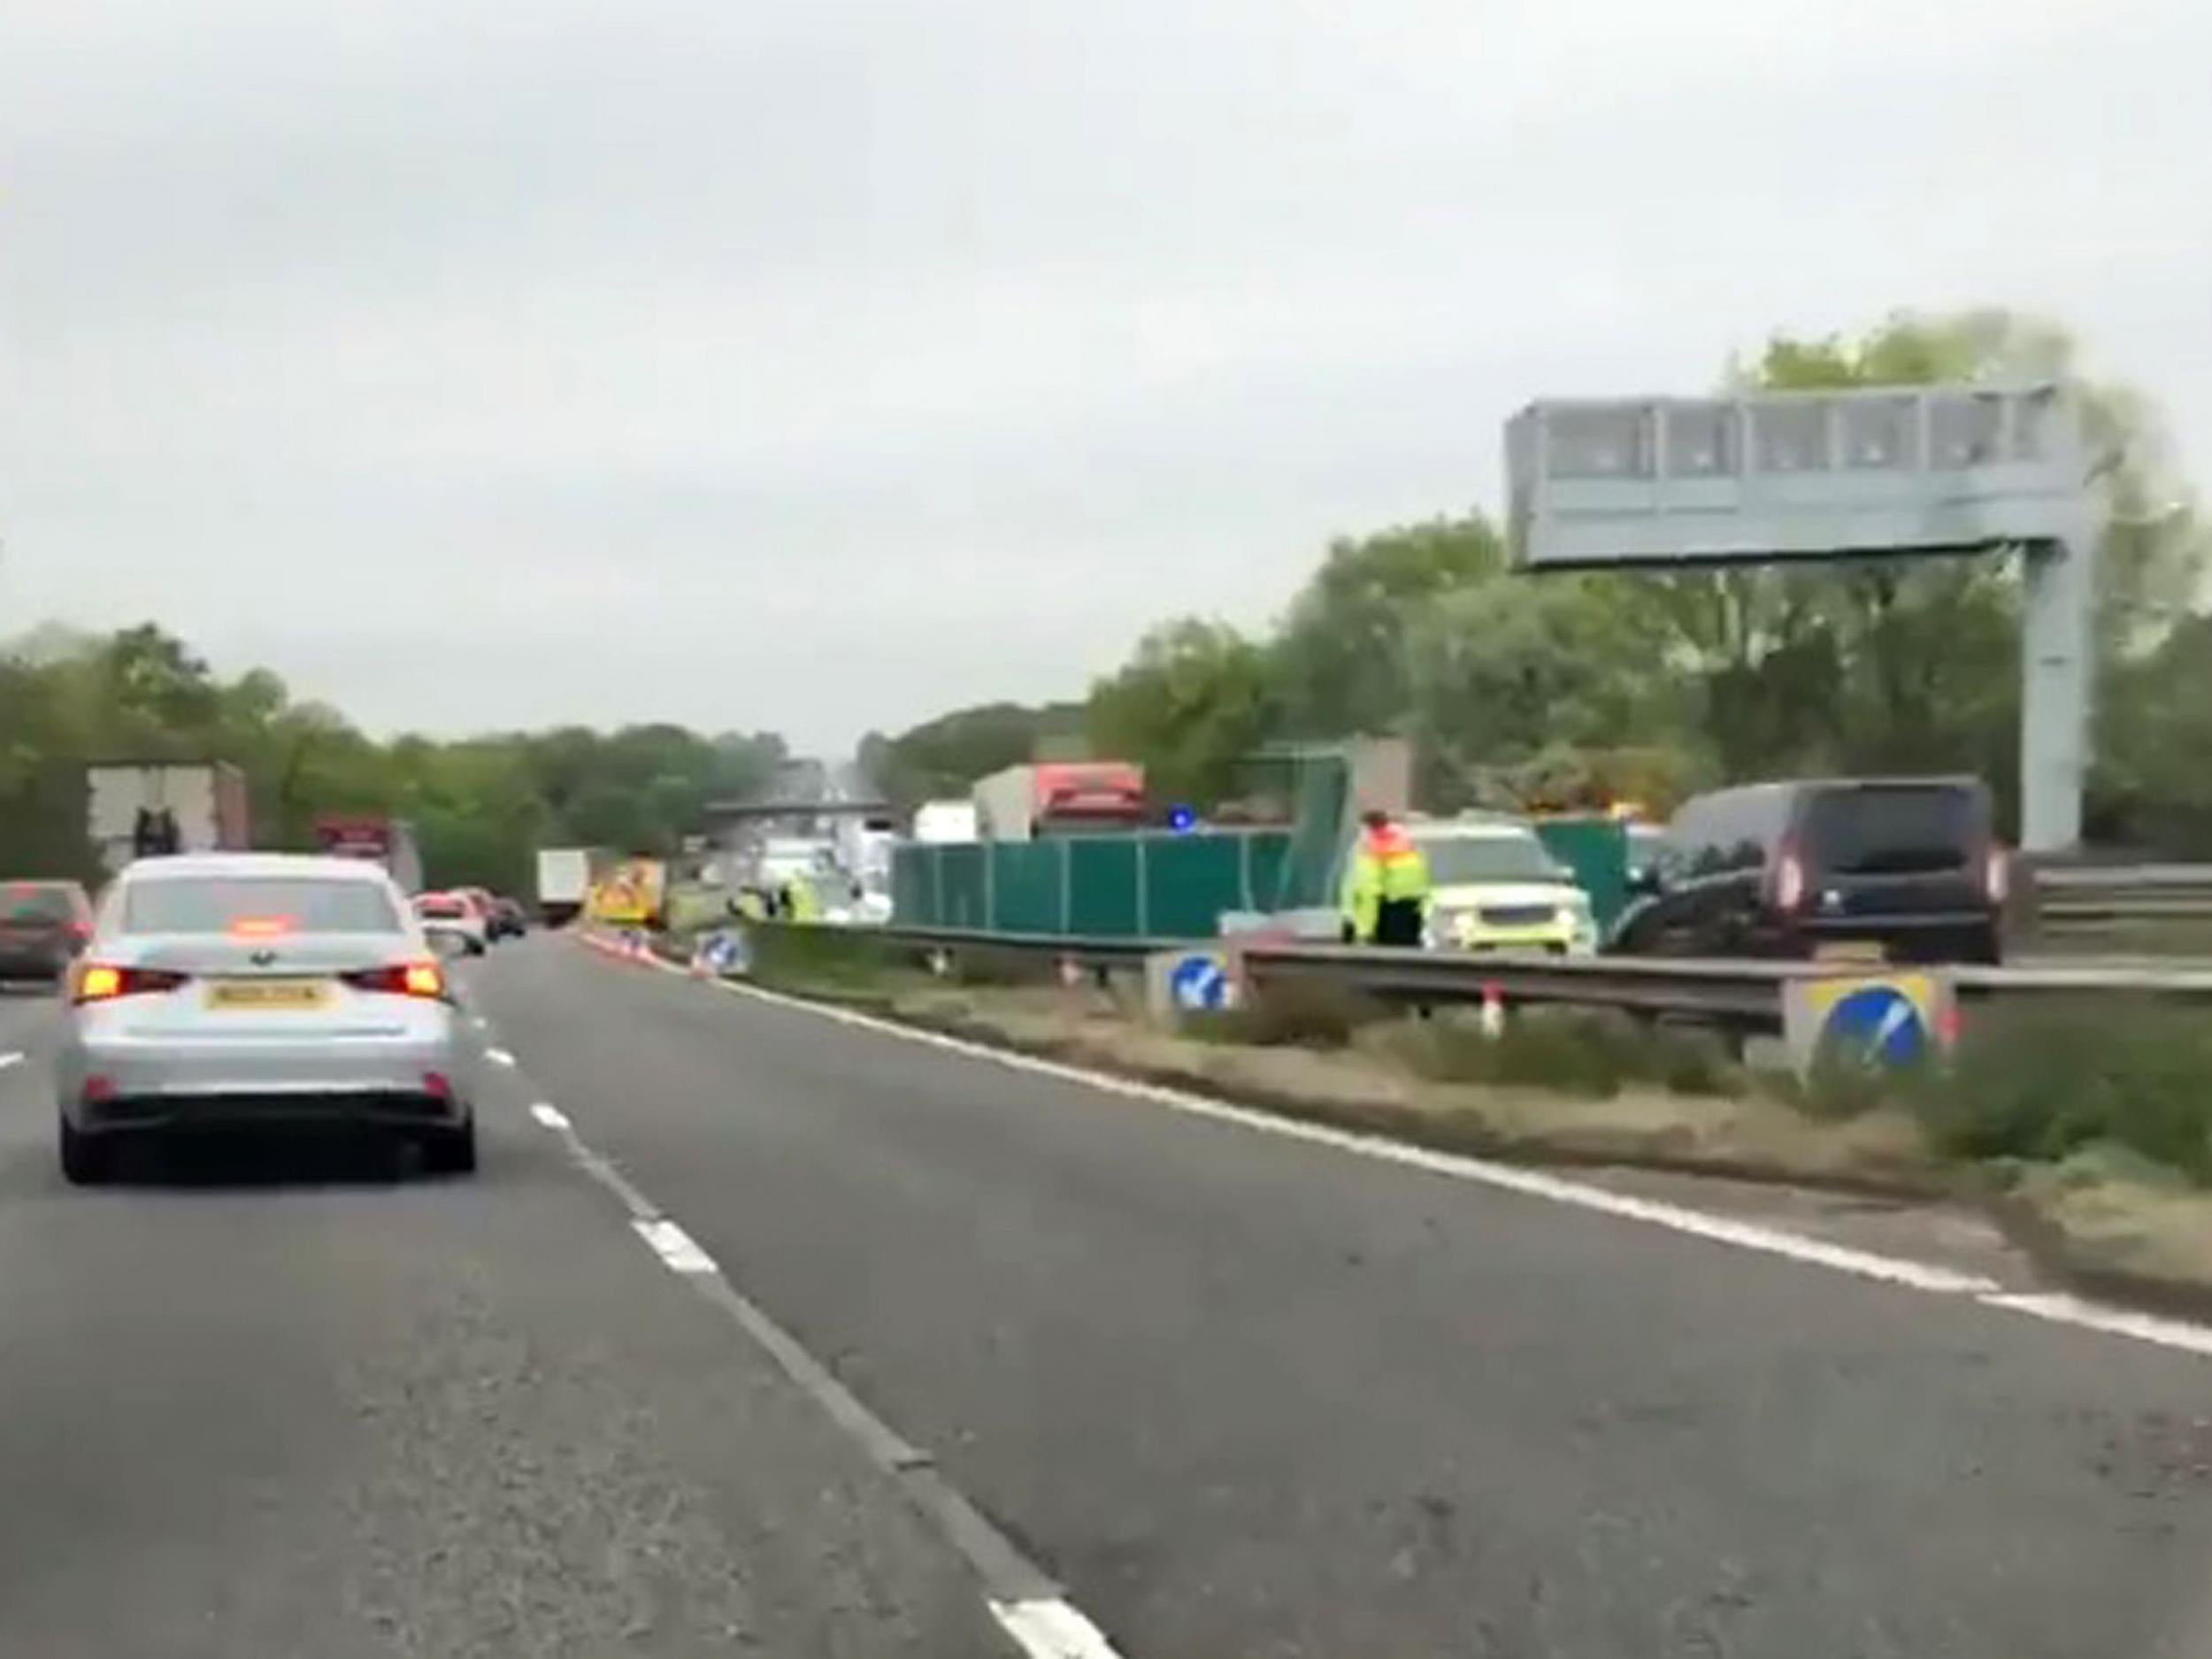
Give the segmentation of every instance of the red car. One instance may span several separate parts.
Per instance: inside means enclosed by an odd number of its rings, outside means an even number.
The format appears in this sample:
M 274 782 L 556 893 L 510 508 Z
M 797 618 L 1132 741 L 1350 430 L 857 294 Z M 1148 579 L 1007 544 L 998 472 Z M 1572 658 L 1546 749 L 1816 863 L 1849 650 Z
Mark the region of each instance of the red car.
M 17 881 L 0 886 L 0 980 L 35 980 L 59 986 L 91 934 L 92 906 L 84 887 L 72 881 Z

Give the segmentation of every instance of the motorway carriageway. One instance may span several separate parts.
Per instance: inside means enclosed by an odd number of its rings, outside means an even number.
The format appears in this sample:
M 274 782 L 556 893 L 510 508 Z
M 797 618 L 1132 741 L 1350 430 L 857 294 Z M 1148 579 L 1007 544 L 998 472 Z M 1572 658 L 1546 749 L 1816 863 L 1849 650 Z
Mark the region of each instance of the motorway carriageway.
M 312 1146 L 163 1159 L 112 1190 L 69 1191 L 53 1167 L 47 999 L 0 999 L 0 1653 L 47 1659 L 387 1655 L 1052 1655 L 1056 1659 L 1406 1659 L 1414 1655 L 2177 1655 L 2212 1653 L 2212 1356 L 2193 1328 L 2099 1329 L 2008 1302 L 1963 1274 L 1881 1264 L 1540 1180 L 1520 1191 L 1444 1161 L 1384 1158 L 688 980 L 542 936 L 502 949 L 466 975 L 492 1052 L 479 1179 L 398 1181 Z

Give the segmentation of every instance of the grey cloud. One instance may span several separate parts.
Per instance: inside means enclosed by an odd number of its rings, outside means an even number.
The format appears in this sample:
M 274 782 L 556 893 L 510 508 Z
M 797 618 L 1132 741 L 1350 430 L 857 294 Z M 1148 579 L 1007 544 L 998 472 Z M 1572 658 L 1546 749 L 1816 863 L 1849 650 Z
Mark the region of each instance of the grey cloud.
M 259 659 L 379 727 L 669 717 L 834 742 L 974 696 L 1071 695 L 1161 614 L 1195 608 L 1258 624 L 1279 608 L 1329 534 L 1495 499 L 1498 422 L 1540 392 L 1700 387 L 1769 329 L 1861 326 L 1891 305 L 2012 301 L 2074 322 L 2093 357 L 2165 399 L 2193 471 L 2212 457 L 2212 163 L 2197 81 L 2212 52 L 2212 17 L 2186 0 L 1955 5 L 1940 31 L 1905 0 L 1824 9 L 1699 0 L 1676 5 L 1142 0 L 1093 9 L 1007 0 L 329 4 L 7 3 L 1 72 L 0 619 L 164 618 L 234 666 Z M 264 620 L 235 620 L 238 593 L 260 596 Z

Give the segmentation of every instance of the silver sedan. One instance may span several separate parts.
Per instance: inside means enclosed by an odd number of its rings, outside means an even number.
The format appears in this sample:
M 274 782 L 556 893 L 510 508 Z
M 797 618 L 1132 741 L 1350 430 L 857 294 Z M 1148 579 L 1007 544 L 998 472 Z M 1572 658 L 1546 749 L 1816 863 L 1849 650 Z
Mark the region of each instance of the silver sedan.
M 82 1185 L 107 1179 L 121 1137 L 161 1131 L 323 1120 L 388 1126 L 419 1142 L 429 1168 L 463 1173 L 476 1166 L 473 1110 L 479 1054 L 442 962 L 382 868 L 361 860 L 258 854 L 197 854 L 143 859 L 130 865 L 103 897 L 88 943 L 69 977 L 69 1010 L 56 1063 L 60 1161 L 66 1179 Z

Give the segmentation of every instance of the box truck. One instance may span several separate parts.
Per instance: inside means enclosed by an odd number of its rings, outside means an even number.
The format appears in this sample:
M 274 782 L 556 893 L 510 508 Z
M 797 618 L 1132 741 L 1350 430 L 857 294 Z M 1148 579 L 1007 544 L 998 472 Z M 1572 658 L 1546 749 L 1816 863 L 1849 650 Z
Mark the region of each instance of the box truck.
M 589 849 L 582 848 L 541 848 L 536 854 L 536 901 L 541 918 L 547 926 L 559 926 L 574 918 L 584 909 L 591 885 L 592 862 Z
M 197 762 L 125 762 L 94 764 L 87 768 L 87 835 L 110 874 L 119 872 L 134 857 L 168 853 L 243 849 L 250 845 L 249 806 L 245 775 L 237 766 L 219 761 Z

